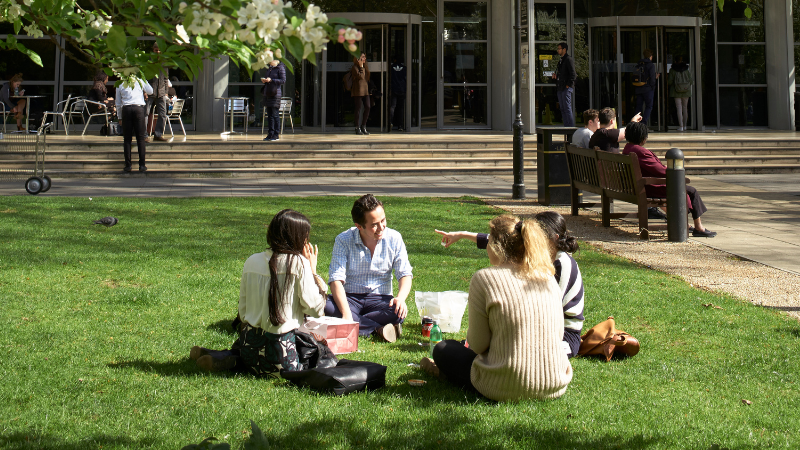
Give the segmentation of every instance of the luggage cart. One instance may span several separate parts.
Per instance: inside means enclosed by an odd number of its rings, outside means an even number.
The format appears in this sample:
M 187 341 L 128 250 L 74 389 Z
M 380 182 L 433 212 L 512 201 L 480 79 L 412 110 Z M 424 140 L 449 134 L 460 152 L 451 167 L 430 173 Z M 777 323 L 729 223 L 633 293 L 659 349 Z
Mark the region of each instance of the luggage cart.
M 18 133 L 2 134 L 0 141 L 0 179 L 23 179 L 27 176 L 25 183 L 25 189 L 30 195 L 35 195 L 41 192 L 47 192 L 51 186 L 51 178 L 44 174 L 44 167 L 46 144 L 46 132 L 50 124 L 46 124 L 35 133 Z

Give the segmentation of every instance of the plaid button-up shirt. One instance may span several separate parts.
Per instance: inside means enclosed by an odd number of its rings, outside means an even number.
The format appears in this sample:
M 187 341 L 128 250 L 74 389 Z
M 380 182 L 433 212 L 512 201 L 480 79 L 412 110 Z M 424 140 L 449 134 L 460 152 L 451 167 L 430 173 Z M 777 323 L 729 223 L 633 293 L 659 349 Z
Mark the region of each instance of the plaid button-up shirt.
M 393 269 L 397 279 L 412 275 L 412 268 L 409 262 L 405 245 L 399 232 L 386 227 L 384 238 L 377 242 L 374 255 L 370 255 L 370 251 L 363 243 L 357 228 L 353 227 L 338 235 L 335 240 L 329 272 L 329 282 L 342 281 L 346 293 L 375 293 L 385 295 L 392 295 L 392 273 Z

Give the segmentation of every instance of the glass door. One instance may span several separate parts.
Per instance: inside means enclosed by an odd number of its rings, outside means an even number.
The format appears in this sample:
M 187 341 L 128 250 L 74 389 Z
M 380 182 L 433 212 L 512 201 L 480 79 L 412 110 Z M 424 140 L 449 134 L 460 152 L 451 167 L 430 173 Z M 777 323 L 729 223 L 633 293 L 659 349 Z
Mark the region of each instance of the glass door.
M 568 3 L 554 3 L 534 2 L 534 50 L 535 114 L 535 121 L 538 126 L 563 125 L 563 117 L 561 106 L 558 102 L 556 81 L 552 78 L 556 71 L 560 58 L 556 51 L 558 44 L 564 42 L 569 43 L 567 20 L 568 12 Z M 576 50 L 570 45 L 567 53 L 574 56 Z M 579 112 L 573 98 L 573 113 Z M 582 119 L 580 117 L 575 123 L 581 123 Z M 577 95 L 577 86 L 575 91 Z
M 620 125 L 628 122 L 635 114 L 640 113 L 645 117 L 647 105 L 645 101 L 639 101 L 637 91 L 633 78 L 639 62 L 644 59 L 644 52 L 649 51 L 652 55 L 652 61 L 655 66 L 657 79 L 648 122 L 648 127 L 652 130 L 661 130 L 661 107 L 663 103 L 661 99 L 661 90 L 662 80 L 660 79 L 661 63 L 659 44 L 661 40 L 659 34 L 659 27 L 637 29 L 625 28 L 620 29 L 621 57 L 620 67 L 621 71 L 620 96 L 622 100 L 621 109 L 618 113 Z
M 490 81 L 490 61 L 488 3 L 484 1 L 448 1 L 440 0 L 439 28 L 441 43 L 439 51 L 440 56 L 438 102 L 438 127 L 458 129 L 473 128 L 487 128 L 491 126 L 490 114 L 491 94 L 488 88 Z
M 694 34 L 692 29 L 688 28 L 666 28 L 664 35 L 664 52 L 667 76 L 668 77 L 673 65 L 681 60 L 689 66 L 690 71 L 694 71 Z M 666 124 L 669 128 L 678 129 L 677 112 L 676 105 L 674 101 L 668 99 L 665 106 L 665 111 Z M 696 129 L 694 114 L 690 106 L 688 112 L 687 128 L 692 129 Z
M 593 27 L 591 33 L 591 70 L 593 95 L 592 99 L 592 108 L 599 110 L 607 107 L 616 108 L 619 123 L 619 112 L 621 108 L 621 103 L 619 94 L 620 72 L 617 47 L 618 48 L 617 27 Z

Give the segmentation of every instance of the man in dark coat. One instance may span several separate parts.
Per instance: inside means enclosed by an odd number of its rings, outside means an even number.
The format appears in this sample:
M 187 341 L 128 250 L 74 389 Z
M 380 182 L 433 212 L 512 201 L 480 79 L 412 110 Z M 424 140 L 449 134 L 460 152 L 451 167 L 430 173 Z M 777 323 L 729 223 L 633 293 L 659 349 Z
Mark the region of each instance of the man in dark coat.
M 400 110 L 404 112 L 404 108 L 406 96 L 406 85 L 407 81 L 406 66 L 395 57 L 391 66 L 391 99 L 389 115 L 389 121 L 388 132 L 392 131 L 393 124 L 397 124 L 400 131 L 404 131 L 404 114 L 399 117 L 395 121 L 395 112 L 398 105 L 401 106 Z
M 575 127 L 575 118 L 573 108 L 574 91 L 576 75 L 573 58 L 567 54 L 568 44 L 563 42 L 557 45 L 557 52 L 561 58 L 558 64 L 556 73 L 552 76 L 556 80 L 557 88 L 557 96 L 563 119 L 563 125 L 566 127 Z
M 643 58 L 639 61 L 639 65 L 643 66 L 644 78 L 640 81 L 644 82 L 644 85 L 635 87 L 636 101 L 636 111 L 642 114 L 643 122 L 649 124 L 649 120 L 653 105 L 653 101 L 658 75 L 656 72 L 655 66 L 652 61 L 653 53 L 651 49 L 645 49 L 643 53 Z

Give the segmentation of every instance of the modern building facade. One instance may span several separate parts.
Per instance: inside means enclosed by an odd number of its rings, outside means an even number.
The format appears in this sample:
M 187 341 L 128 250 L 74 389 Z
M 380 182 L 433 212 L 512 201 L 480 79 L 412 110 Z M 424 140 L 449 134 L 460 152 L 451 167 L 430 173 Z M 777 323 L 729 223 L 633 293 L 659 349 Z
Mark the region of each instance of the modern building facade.
M 564 113 L 556 99 L 556 87 L 550 76 L 557 63 L 556 44 L 566 42 L 576 64 L 575 115 L 581 123 L 580 112 L 589 108 L 615 107 L 621 124 L 636 113 L 631 75 L 644 50 L 651 49 L 660 79 L 650 126 L 661 131 L 677 128 L 676 110 L 665 86 L 668 71 L 679 56 L 688 62 L 695 80 L 690 103 L 689 129 L 763 128 L 794 130 L 795 71 L 800 61 L 800 0 L 750 0 L 751 17 L 745 17 L 745 4 L 727 0 L 721 12 L 715 0 L 521 0 L 522 41 L 520 54 L 516 54 L 514 38 L 515 0 L 406 0 L 401 2 L 352 0 L 322 0 L 317 3 L 333 17 L 349 17 L 363 32 L 362 49 L 367 55 L 374 84 L 381 95 L 373 109 L 368 128 L 387 128 L 392 94 L 392 62 L 405 64 L 406 96 L 397 98 L 394 124 L 410 130 L 511 130 L 514 117 L 514 73 L 518 57 L 521 67 L 523 120 L 526 130 L 562 124 Z M 293 99 L 295 125 L 316 132 L 349 132 L 353 125 L 353 102 L 342 86 L 342 77 L 352 64 L 352 56 L 334 43 L 314 61 L 296 64 L 283 93 Z M 206 61 L 202 74 L 194 81 L 178 70 L 169 72 L 183 96 L 192 98 L 184 118 L 195 130 L 222 131 L 223 96 L 250 96 L 253 122 L 261 123 L 259 73 L 249 77 L 237 67 L 222 59 Z M 0 77 L 5 78 L 22 71 L 27 85 L 47 97 L 39 101 L 41 108 L 52 108 L 58 99 L 89 92 L 93 71 L 62 54 L 49 40 L 18 37 L 40 53 L 46 67 L 39 69 L 21 55 L 0 54 Z

